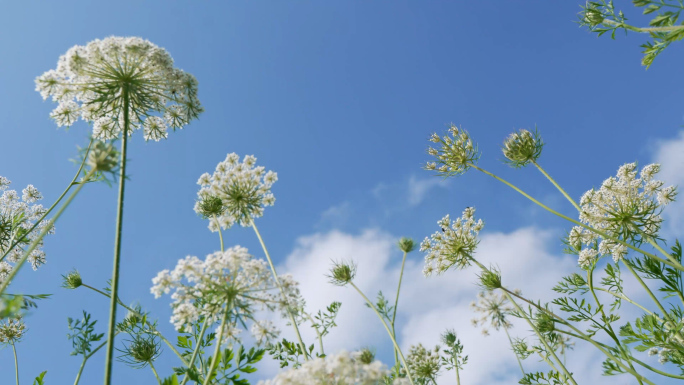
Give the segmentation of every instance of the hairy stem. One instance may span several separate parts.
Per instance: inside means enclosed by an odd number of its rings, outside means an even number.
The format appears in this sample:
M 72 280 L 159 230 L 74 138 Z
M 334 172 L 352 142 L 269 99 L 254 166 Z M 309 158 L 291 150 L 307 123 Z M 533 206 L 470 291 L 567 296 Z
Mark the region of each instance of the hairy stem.
M 123 220 L 124 195 L 125 187 L 126 164 L 127 148 L 127 139 L 130 127 L 129 106 L 129 92 L 127 87 L 123 87 L 123 115 L 124 121 L 122 137 L 120 160 L 120 168 L 116 224 L 114 254 L 111 283 L 111 295 L 109 317 L 109 322 L 107 334 L 107 348 L 105 362 L 105 376 L 104 385 L 111 385 L 114 344 L 118 290 L 119 288 L 119 274 Z
M 391 339 L 395 348 L 399 355 L 403 365 L 406 370 L 407 376 L 412 384 L 416 385 L 415 384 L 404 356 L 396 341 L 395 337 L 380 313 L 375 306 L 367 297 L 352 281 L 348 283 L 363 297 L 366 302 L 374 311 L 382 323 Z
M 404 251 L 401 267 L 397 290 L 393 312 L 391 324 L 392 334 L 396 338 L 395 322 L 398 305 L 400 291 L 404 270 L 406 258 L 408 253 Z M 395 359 L 395 364 L 399 362 L 398 357 L 398 353 L 395 347 L 394 351 Z
M 251 225 L 255 232 L 258 238 L 264 252 L 266 256 L 273 275 L 275 281 L 280 290 L 286 305 L 289 317 L 297 336 L 300 345 L 304 354 L 304 358 L 308 361 L 310 358 L 309 354 L 301 336 L 298 325 L 296 321 L 292 310 L 287 302 L 287 297 L 284 289 L 280 281 L 273 263 L 269 253 L 263 240 L 253 220 L 251 220 Z
M 199 352 L 201 343 L 209 323 L 208 317 L 204 322 L 201 329 L 199 338 L 196 341 L 196 346 L 191 357 L 191 359 L 187 367 L 189 370 L 193 368 Z M 186 374 L 180 385 L 185 385 L 189 379 L 189 376 Z

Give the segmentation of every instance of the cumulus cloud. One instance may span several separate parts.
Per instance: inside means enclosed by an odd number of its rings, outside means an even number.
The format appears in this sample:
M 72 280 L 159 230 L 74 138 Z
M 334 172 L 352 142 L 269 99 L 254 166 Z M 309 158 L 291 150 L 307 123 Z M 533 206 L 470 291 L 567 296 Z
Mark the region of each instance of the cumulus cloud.
M 431 190 L 437 187 L 445 187 L 448 183 L 446 179 L 434 178 L 424 178 L 420 179 L 413 175 L 412 174 L 408 181 L 407 192 L 407 200 L 410 205 L 413 206 L 420 204 Z
M 328 283 L 327 274 L 333 260 L 353 260 L 358 264 L 357 285 L 372 299 L 381 289 L 391 301 L 394 297 L 402 254 L 394 246 L 397 238 L 383 231 L 372 229 L 354 235 L 336 231 L 316 234 L 300 238 L 294 250 L 278 269 L 282 272 L 292 273 L 301 283 L 301 289 L 311 313 L 324 308 L 333 301 L 343 302 L 337 325 L 325 340 L 326 351 L 351 350 L 366 346 L 377 347 L 380 359 L 389 365 L 393 364 L 390 340 L 374 313 L 365 307 L 362 299 L 351 287 L 338 287 Z M 489 337 L 484 336 L 469 323 L 475 315 L 469 307 L 479 290 L 475 284 L 477 271 L 475 267 L 460 271 L 449 271 L 443 275 L 427 279 L 423 277 L 421 255 L 415 251 L 407 262 L 399 305 L 397 332 L 403 350 L 408 351 L 409 345 L 420 343 L 431 347 L 439 342 L 440 334 L 447 329 L 455 329 L 470 358 L 461 378 L 466 384 L 516 384 L 520 374 L 515 357 L 508 347 L 508 340 L 504 333 L 492 331 Z M 560 246 L 551 232 L 533 228 L 524 228 L 510 233 L 483 233 L 477 255 L 483 263 L 497 266 L 502 270 L 504 284 L 512 288 L 520 288 L 530 298 L 548 301 L 554 296 L 551 289 L 562 276 L 575 271 L 577 262 L 573 257 L 560 255 Z M 601 383 L 601 353 L 580 341 L 569 356 L 570 370 L 575 372 L 581 383 Z M 513 318 L 514 328 L 511 332 L 514 336 L 527 337 L 531 335 L 529 326 Z M 532 357 L 524 362 L 526 369 L 549 370 Z M 312 343 L 316 340 L 313 330 L 305 325 L 302 330 L 306 343 Z M 442 376 L 440 384 L 453 384 L 453 372 Z M 611 383 L 619 384 L 631 382 L 627 376 L 611 378 Z M 288 339 L 295 337 L 290 327 L 282 324 L 285 335 Z M 263 374 L 272 374 L 278 370 L 271 362 Z
M 677 185 L 680 190 L 680 194 L 677 200 L 669 205 L 664 211 L 664 215 L 669 224 L 666 229 L 676 236 L 681 236 L 681 229 L 684 224 L 684 196 L 681 191 L 684 186 L 684 131 L 680 131 L 675 138 L 668 140 L 662 140 L 657 142 L 654 149 L 654 162 L 661 164 L 661 171 L 659 177 L 668 185 Z

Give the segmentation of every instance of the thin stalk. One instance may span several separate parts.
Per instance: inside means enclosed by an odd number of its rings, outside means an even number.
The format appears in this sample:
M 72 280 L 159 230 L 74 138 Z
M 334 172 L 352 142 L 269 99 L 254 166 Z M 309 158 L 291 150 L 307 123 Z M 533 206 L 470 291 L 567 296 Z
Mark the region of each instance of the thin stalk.
M 152 370 L 159 385 L 162 385 L 162 383 L 154 366 L 151 360 L 149 363 L 149 365 Z
M 76 377 L 74 384 L 74 385 L 78 385 L 79 382 L 83 371 L 86 364 L 87 360 L 99 350 L 106 345 L 106 341 L 102 343 L 92 351 L 89 354 L 85 355 Z
M 0 261 L 4 260 L 11 250 L 15 247 L 21 242 L 25 240 L 28 236 L 50 213 L 59 203 L 66 195 L 73 185 L 77 184 L 78 177 L 81 173 L 87 159 L 88 154 L 93 142 L 92 138 L 86 150 L 83 160 L 80 165 L 77 172 L 72 180 L 67 187 L 58 198 L 44 214 L 35 222 L 33 226 L 26 231 L 21 237 L 14 241 L 10 246 L 0 258 Z
M 193 368 L 199 352 L 200 347 L 200 343 L 203 338 L 209 323 L 209 318 L 206 318 L 201 329 L 199 338 L 196 341 L 196 346 L 191 357 L 191 359 L 187 366 L 189 370 Z M 189 376 L 186 374 L 180 385 L 185 385 L 189 379 Z
M 380 320 L 385 328 L 393 343 L 394 347 L 398 352 L 400 356 L 401 361 L 404 366 L 406 370 L 407 376 L 412 384 L 415 384 L 412 377 L 404 356 L 401 350 L 398 345 L 394 336 L 384 319 L 375 306 L 357 286 L 352 282 L 348 282 L 364 299 L 368 305 L 373 309 L 377 316 Z
M 577 384 L 572 375 L 567 369 L 563 363 L 558 357 L 555 352 L 548 344 L 546 341 L 546 339 L 538 329 L 534 323 L 526 317 L 525 318 L 530 326 L 535 332 L 546 349 L 551 355 L 560 367 L 565 377 L 569 380 L 575 385 Z M 515 307 L 520 314 L 525 314 L 523 310 L 519 306 L 516 301 L 512 298 L 508 291 L 502 288 L 505 294 L 508 299 Z
M 580 212 L 581 212 L 581 208 L 579 206 L 551 176 L 534 160 L 531 161 L 545 177 L 557 188 L 574 207 Z
M 528 199 L 551 213 L 603 237 L 603 238 L 608 239 L 623 245 L 648 257 L 659 261 L 677 269 L 677 270 L 684 271 L 684 266 L 670 262 L 669 260 L 663 259 L 651 253 L 649 253 L 626 242 L 617 238 L 611 236 L 602 231 L 593 228 L 558 212 L 545 205 L 509 182 L 473 164 L 468 164 L 473 168 L 490 176 L 496 179 L 510 187 Z
M 395 323 L 397 310 L 400 291 L 404 270 L 406 258 L 408 253 L 404 251 L 401 267 L 400 273 L 395 302 L 392 318 L 391 324 L 392 334 L 396 339 Z M 398 357 L 398 352 L 394 348 L 395 363 L 399 363 Z
M 678 31 L 684 29 L 684 25 L 675 26 L 655 27 L 637 27 L 623 23 L 617 22 L 609 19 L 605 19 L 601 22 L 603 23 L 618 26 L 634 32 L 644 33 L 648 33 L 669 32 Z
M 627 350 L 623 347 L 619 339 L 616 335 L 610 323 L 606 321 L 604 321 L 607 327 L 607 329 L 603 328 L 615 342 L 619 350 L 627 361 L 631 369 L 635 370 L 632 364 L 629 359 L 629 355 L 627 354 Z M 596 303 L 599 308 L 604 320 L 608 319 L 603 309 L 603 306 L 599 300 L 595 292 L 593 284 L 593 268 L 587 272 L 587 281 L 589 288 Z M 640 378 L 636 378 L 640 385 L 644 385 Z
M 172 350 L 181 360 L 187 366 L 187 362 L 177 349 L 173 345 L 173 344 L 164 337 L 158 330 L 154 330 L 154 334 L 156 335 L 169 346 Z M 118 297 L 116 300 L 118 304 L 130 312 L 135 314 L 139 317 L 143 316 L 142 314 L 126 305 Z M 111 298 L 110 295 L 100 290 L 86 284 L 82 283 L 82 287 L 83 286 L 96 292 L 108 298 Z M 152 326 L 148 321 L 147 325 Z
M 16 381 L 16 385 L 19 385 L 19 378 L 18 361 L 15 344 L 13 341 L 11 344 L 12 346 L 15 364 L 15 371 Z
M 525 373 L 526 374 L 522 365 L 520 358 L 514 349 L 513 351 L 515 355 L 521 371 L 524 377 Z M 513 343 L 507 328 L 504 327 L 504 330 L 508 338 L 510 344 L 513 350 Z
M 130 125 L 129 108 L 129 92 L 127 87 L 123 87 L 123 111 L 124 123 L 122 137 L 120 160 L 120 168 L 117 211 L 113 266 L 111 284 L 112 293 L 110 303 L 109 322 L 107 336 L 108 341 L 105 361 L 105 374 L 104 385 L 111 385 L 112 370 L 116 319 L 117 301 L 119 285 L 119 274 L 123 217 L 123 212 L 126 170 L 127 140 Z
M 220 224 L 218 224 L 218 219 L 215 215 L 214 218 L 217 222 L 218 232 L 220 240 L 221 251 L 223 252 L 225 251 L 224 246 L 224 242 L 222 234 L 222 230 Z
M 559 372 L 555 365 L 554 366 L 553 362 L 548 359 L 548 356 L 543 355 L 540 351 L 537 351 L 538 354 L 554 371 Z
M 31 243 L 22 256 L 17 262 L 12 270 L 5 280 L 0 285 L 0 294 L 4 293 L 4 291 L 26 261 L 31 253 L 38 245 L 42 239 L 54 225 L 54 224 L 73 200 L 75 197 L 86 184 L 79 184 L 78 188 L 73 192 L 56 213 L 54 217 L 50 219 L 49 223 L 43 229 L 35 240 Z M 92 176 L 97 170 L 93 169 L 86 174 L 86 179 Z
M 622 260 L 623 264 L 627 267 L 648 294 L 655 304 L 656 304 L 663 314 L 663 317 L 669 318 L 668 314 L 660 302 L 650 289 L 641 278 L 628 261 L 623 258 Z
M 263 240 L 253 220 L 251 220 L 251 224 L 258 238 L 264 252 L 266 256 L 273 275 L 275 281 L 281 292 L 283 296 L 283 300 L 287 302 L 287 297 L 284 289 L 281 284 L 275 268 L 269 253 Z M 309 360 L 310 357 L 307 350 L 306 346 L 303 341 L 297 324 L 292 311 L 288 305 L 287 307 L 287 311 L 294 329 L 296 333 L 299 343 L 303 351 L 305 360 Z
M 227 299 L 226 304 L 226 309 L 223 315 L 218 337 L 213 357 L 209 371 L 206 376 L 203 385 L 208 385 L 211 381 L 212 376 L 216 368 L 218 361 L 219 361 L 220 349 L 222 342 L 225 327 L 230 311 L 231 305 L 231 301 Z
M 458 365 L 455 365 L 455 369 L 457 382 L 457 385 L 460 385 L 460 376 L 459 371 L 458 362 L 455 363 Z
M 678 262 L 672 255 L 667 252 L 659 245 L 655 241 L 652 237 L 648 236 L 647 238 L 649 243 L 671 261 L 674 263 L 678 263 Z
M 500 288 L 510 295 L 514 296 L 533 306 L 539 310 L 544 312 L 560 321 L 560 323 L 569 327 L 577 333 L 578 337 L 592 344 L 620 367 L 634 376 L 651 385 L 655 385 L 655 384 L 634 370 L 631 369 L 625 365 L 615 356 L 601 346 L 601 344 L 595 341 L 561 317 L 552 312 L 517 294 L 504 287 Z
M 609 294 L 615 297 L 626 301 L 638 307 L 647 313 L 656 316 L 657 319 L 663 321 L 657 315 L 651 311 L 640 304 L 632 300 L 623 294 L 621 294 L 615 293 L 603 288 L 599 287 L 595 287 L 595 290 L 598 290 Z
M 325 355 L 322 337 L 322 335 L 319 330 L 319 329 L 311 315 L 305 312 L 301 312 L 311 321 L 318 338 L 321 354 Z

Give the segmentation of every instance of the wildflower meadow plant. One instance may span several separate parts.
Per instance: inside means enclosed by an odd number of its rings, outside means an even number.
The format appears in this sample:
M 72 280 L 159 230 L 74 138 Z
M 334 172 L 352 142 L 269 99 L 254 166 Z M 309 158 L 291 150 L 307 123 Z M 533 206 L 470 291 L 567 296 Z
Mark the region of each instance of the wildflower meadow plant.
M 89 144 L 77 153 L 78 170 L 59 197 L 47 208 L 40 204 L 44 196 L 31 184 L 20 192 L 10 189 L 10 181 L 0 175 L 0 347 L 12 347 L 16 385 L 20 385 L 18 346 L 29 332 L 25 321 L 49 294 L 16 294 L 8 290 L 26 262 L 36 269 L 50 261 L 43 249 L 46 235 L 54 233 L 55 223 L 86 185 L 103 181 L 118 184 L 112 277 L 105 290 L 75 269 L 61 276 L 64 290 L 87 290 L 109 300 L 108 324 L 103 329 L 86 309 L 76 318 L 67 318 L 67 338 L 80 362 L 73 385 L 78 385 L 89 360 L 104 349 L 104 385 L 111 385 L 114 359 L 148 373 L 141 383 L 153 379 L 158 385 L 247 385 L 267 354 L 284 370 L 260 385 L 436 385 L 443 377 L 461 384 L 461 375 L 469 361 L 468 351 L 452 328 L 442 331 L 440 345 L 404 344 L 397 330 L 402 320 L 397 315 L 405 274 L 408 257 L 418 248 L 424 259 L 423 280 L 467 269 L 476 270 L 480 292 L 472 305 L 474 325 L 486 335 L 503 329 L 521 372 L 519 384 L 578 384 L 573 363 L 567 361 L 567 351 L 585 343 L 604 355 L 603 374 L 631 376 L 636 383 L 656 385 L 661 377 L 684 381 L 684 285 L 681 243 L 662 238 L 663 213 L 677 198 L 677 188 L 657 179 L 661 165 L 629 163 L 618 166 L 617 172 L 575 200 L 541 165 L 547 146 L 538 130 L 520 129 L 506 137 L 501 148 L 505 164 L 517 169 L 533 166 L 576 210 L 563 214 L 477 163 L 483 156 L 472 133 L 452 124 L 444 135 L 431 134 L 426 169 L 446 179 L 477 171 L 495 179 L 548 212 L 569 222 L 563 250 L 577 259 L 576 271 L 562 278 L 553 289 L 559 296 L 547 304 L 507 286 L 507 272 L 479 261 L 478 248 L 484 223 L 474 207 L 466 207 L 456 220 L 447 212 L 420 244 L 407 237 L 398 238 L 395 249 L 403 255 L 395 286 L 370 299 L 357 283 L 360 270 L 353 258 L 333 261 L 327 277 L 330 284 L 354 290 L 383 327 L 395 360 L 390 368 L 375 357 L 375 347 L 368 346 L 352 351 L 326 352 L 326 340 L 345 307 L 333 299 L 325 309 L 309 309 L 299 287 L 300 278 L 278 271 L 257 224 L 276 200 L 272 190 L 279 175 L 257 164 L 256 156 L 230 153 L 209 173 L 201 174 L 194 210 L 219 237 L 206 257 L 182 256 L 151 278 L 150 292 L 156 299 L 169 298 L 174 336 L 162 333 L 155 317 L 141 305 L 131 306 L 120 297 L 119 285 L 128 140 L 139 129 L 145 141 L 158 141 L 195 121 L 204 110 L 198 98 L 198 80 L 176 66 L 167 51 L 139 37 L 110 37 L 73 47 L 60 57 L 56 67 L 35 79 L 36 92 L 58 104 L 49 115 L 58 127 L 71 127 L 82 121 L 89 125 Z M 580 13 L 579 24 L 598 34 L 620 30 L 650 34 L 652 41 L 644 45 L 643 65 L 650 66 L 657 55 L 684 35 L 679 16 L 684 7 L 679 0 L 635 0 L 634 5 L 657 15 L 647 27 L 633 27 L 611 1 L 587 2 Z M 260 247 L 253 255 L 240 245 L 227 245 L 223 234 L 234 226 L 251 227 Z M 638 300 L 624 286 L 623 274 L 628 274 L 649 301 Z M 548 371 L 530 371 L 523 362 L 533 356 L 548 365 Z M 513 317 L 528 324 L 530 335 L 514 336 Z M 173 370 L 165 374 L 157 361 L 167 353 L 173 361 Z M 640 315 L 626 322 L 621 306 L 629 306 Z M 293 339 L 284 338 L 278 322 L 283 317 Z M 316 341 L 306 341 L 304 327 L 312 328 Z M 45 371 L 35 377 L 34 385 L 45 384 Z M 659 367 L 648 364 L 648 356 L 658 356 Z

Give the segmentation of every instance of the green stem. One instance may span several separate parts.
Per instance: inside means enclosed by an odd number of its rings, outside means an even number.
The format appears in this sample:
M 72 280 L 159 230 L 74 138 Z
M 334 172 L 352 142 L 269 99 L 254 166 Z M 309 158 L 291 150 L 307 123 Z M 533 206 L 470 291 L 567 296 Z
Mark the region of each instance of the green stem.
M 534 160 L 531 161 L 545 177 L 557 188 L 574 207 L 580 212 L 581 212 L 581 208 L 579 206 L 553 178 Z
M 15 364 L 15 371 L 16 381 L 16 385 L 19 385 L 19 378 L 18 361 L 15 344 L 12 341 L 11 346 L 12 344 L 14 358 Z
M 169 346 L 172 350 L 181 360 L 187 366 L 187 362 L 177 349 L 173 345 L 173 344 L 164 337 L 158 330 L 154 330 L 154 334 L 156 335 Z M 126 309 L 130 312 L 137 315 L 138 317 L 142 317 L 143 315 L 137 311 L 124 304 L 118 297 L 116 300 L 119 305 Z M 82 283 L 82 286 L 92 290 L 108 298 L 111 298 L 110 295 L 100 290 L 86 284 Z M 148 322 L 145 323 L 149 326 L 152 325 Z
M 81 173 L 86 161 L 88 154 L 94 140 L 91 139 L 87 149 L 84 156 L 83 160 L 77 172 L 72 180 L 67 187 L 58 198 L 44 214 L 35 222 L 31 228 L 18 239 L 13 242 L 10 246 L 3 254 L 0 258 L 0 261 L 4 260 L 11 250 L 15 248 L 19 243 L 25 240 L 28 236 L 50 213 L 59 203 L 63 199 L 74 184 L 77 184 L 78 177 Z
M 527 322 L 537 335 L 549 354 L 553 357 L 556 362 L 560 367 L 566 378 L 571 381 L 574 385 L 578 385 L 572 376 L 563 363 L 558 357 L 555 352 L 548 344 L 546 341 L 546 339 L 531 320 L 526 317 L 525 318 Z M 508 299 L 515 307 L 520 314 L 526 314 L 519 306 L 506 289 L 502 288 L 505 294 Z
M 457 360 L 455 367 L 456 377 L 457 381 L 457 385 L 460 385 L 460 378 L 458 362 Z
M 31 243 L 22 256 L 17 262 L 12 270 L 5 280 L 0 285 L 0 294 L 4 293 L 5 290 L 11 281 L 16 275 L 28 258 L 33 250 L 37 247 L 40 242 L 48 232 L 54 225 L 54 224 L 73 200 L 75 197 L 86 184 L 79 184 L 78 188 L 72 193 L 55 215 L 41 231 L 36 239 Z M 93 169 L 86 174 L 86 179 L 92 176 L 97 170 Z
M 151 360 L 149 363 L 150 367 L 152 370 L 159 385 L 162 385 L 162 383 L 154 366 Z
M 627 260 L 624 257 L 622 260 L 623 264 L 627 267 L 634 276 L 649 295 L 652 300 L 656 304 L 663 314 L 663 318 L 664 317 L 670 318 L 668 314 L 660 302 L 650 289 L 645 283 Z
M 548 359 L 548 355 L 544 355 L 539 351 L 537 351 L 538 354 L 555 372 L 559 372 L 555 365 L 554 366 L 553 362 Z
M 647 313 L 656 316 L 656 318 L 662 321 L 657 315 L 640 304 L 632 300 L 628 297 L 623 294 L 621 294 L 615 293 L 609 290 L 600 287 L 596 287 L 593 289 L 598 290 L 607 293 L 615 297 L 626 301 L 638 307 Z
M 209 370 L 205 379 L 203 385 L 208 385 L 211 381 L 212 376 L 220 359 L 220 349 L 222 342 L 225 326 L 230 312 L 231 304 L 231 300 L 226 300 L 226 309 L 223 315 L 218 337 L 212 361 Z
M 224 241 L 223 239 L 221 226 L 218 223 L 218 219 L 215 215 L 213 219 L 217 221 L 218 234 L 219 234 L 221 250 L 223 252 L 225 251 L 224 246 Z
M 620 367 L 634 376 L 651 385 L 655 385 L 654 383 L 625 365 L 616 357 L 598 343 L 568 322 L 556 314 L 513 292 L 504 287 L 500 288 L 507 293 L 518 298 L 541 311 L 546 313 L 559 321 L 560 323 L 569 327 L 577 333 L 577 337 L 590 343 L 600 350 L 605 355 L 616 363 Z
M 673 256 L 664 250 L 661 246 L 657 244 L 652 237 L 648 236 L 647 235 L 648 242 L 655 248 L 665 256 L 672 262 L 675 263 L 679 263 Z
M 393 312 L 391 324 L 392 332 L 393 335 L 396 339 L 395 323 L 399 297 L 402 281 L 404 270 L 406 258 L 408 253 L 404 251 L 401 267 L 397 290 Z M 394 352 L 395 358 L 395 363 L 398 363 L 398 354 L 395 348 Z
M 504 326 L 504 330 L 507 336 L 512 349 L 513 349 L 515 355 L 521 371 L 524 377 L 526 374 L 522 365 L 520 358 L 514 349 L 513 343 L 507 328 L 505 327 Z
M 201 345 L 201 341 L 202 341 L 210 320 L 206 318 L 201 329 L 199 338 L 196 341 L 196 346 L 191 357 L 189 364 L 187 366 L 188 370 L 191 370 L 194 366 L 195 361 L 197 358 Z M 186 374 L 180 385 L 185 385 L 189 379 L 189 376 Z
M 402 363 L 406 370 L 407 376 L 412 384 L 416 385 L 415 384 L 404 356 L 401 350 L 398 345 L 396 340 L 393 334 L 384 319 L 375 306 L 367 297 L 353 282 L 348 282 L 364 299 L 368 305 L 368 306 L 372 308 L 382 323 L 391 339 L 393 343 L 394 347 L 398 352 Z
M 640 249 L 620 239 L 613 237 L 602 231 L 593 228 L 585 224 L 573 219 L 554 210 L 540 202 L 509 182 L 473 164 L 468 164 L 473 168 L 490 176 L 496 179 L 510 187 L 528 199 L 551 213 L 603 237 L 603 238 L 608 239 L 623 245 L 648 257 L 659 261 L 677 269 L 677 270 L 684 271 L 684 267 L 680 264 L 676 264 Z
M 304 343 L 294 316 L 292 310 L 289 305 L 287 301 L 287 297 L 283 287 L 280 281 L 273 263 L 269 253 L 263 240 L 253 220 L 251 220 L 251 224 L 256 234 L 264 252 L 266 256 L 273 275 L 275 281 L 280 290 L 286 305 L 288 314 L 291 322 L 296 333 L 298 340 L 303 352 L 305 360 L 309 360 L 310 356 Z
M 614 21 L 609 19 L 603 19 L 602 23 L 613 25 L 619 27 L 621 27 L 634 32 L 644 33 L 648 33 L 669 32 L 678 31 L 684 29 L 683 25 L 676 26 L 654 27 L 637 27 L 623 23 Z
M 127 140 L 130 125 L 129 110 L 129 96 L 128 87 L 123 87 L 123 113 L 124 123 L 123 127 L 120 160 L 120 168 L 116 224 L 113 267 L 112 271 L 109 322 L 107 334 L 107 348 L 105 362 L 105 376 L 104 385 L 111 385 L 112 370 L 116 319 L 117 301 L 119 285 L 119 274 L 123 220 L 123 212 L 126 170 Z
M 84 358 L 77 374 L 74 385 L 78 385 L 79 382 L 83 371 L 85 366 L 88 359 L 103 347 L 106 345 L 106 341 L 102 343 L 98 346 L 98 347 L 93 350 L 92 350 L 90 354 L 84 355 Z
M 616 335 L 603 309 L 603 306 L 599 300 L 595 292 L 593 284 L 593 268 L 587 272 L 587 281 L 589 288 L 596 303 L 599 308 L 605 324 L 607 328 L 603 328 L 615 342 L 618 349 L 622 354 L 622 355 L 627 361 L 631 369 L 635 370 L 632 364 L 629 359 L 630 357 L 626 350 L 622 345 L 619 339 Z M 640 378 L 636 378 L 640 385 L 644 385 Z
M 305 312 L 301 312 L 311 321 L 318 338 L 321 352 L 321 354 L 325 355 L 322 337 L 322 335 L 319 330 L 319 329 L 311 315 Z

